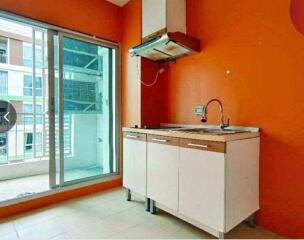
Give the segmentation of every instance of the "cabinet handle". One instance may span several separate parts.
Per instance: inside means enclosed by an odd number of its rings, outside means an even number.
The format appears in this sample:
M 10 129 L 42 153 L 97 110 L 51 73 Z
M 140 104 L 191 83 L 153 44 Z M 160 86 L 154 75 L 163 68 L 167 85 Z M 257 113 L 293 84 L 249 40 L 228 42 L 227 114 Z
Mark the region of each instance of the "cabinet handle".
M 198 144 L 188 143 L 187 145 L 189 146 L 203 148 L 208 148 L 209 146 L 208 145 L 204 145 Z
M 152 141 L 160 142 L 164 143 L 169 142 L 169 140 L 163 139 L 152 138 Z
M 126 135 L 126 137 L 136 139 L 140 138 L 138 137 L 140 136 L 133 135 Z

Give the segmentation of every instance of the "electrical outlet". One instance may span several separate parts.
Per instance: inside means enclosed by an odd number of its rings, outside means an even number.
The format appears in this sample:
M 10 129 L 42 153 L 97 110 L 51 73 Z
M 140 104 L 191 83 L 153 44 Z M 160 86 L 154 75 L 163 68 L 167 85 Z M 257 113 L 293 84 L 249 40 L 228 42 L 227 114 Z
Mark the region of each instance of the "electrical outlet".
M 196 106 L 194 112 L 196 115 L 202 115 L 204 112 L 205 107 L 203 106 Z

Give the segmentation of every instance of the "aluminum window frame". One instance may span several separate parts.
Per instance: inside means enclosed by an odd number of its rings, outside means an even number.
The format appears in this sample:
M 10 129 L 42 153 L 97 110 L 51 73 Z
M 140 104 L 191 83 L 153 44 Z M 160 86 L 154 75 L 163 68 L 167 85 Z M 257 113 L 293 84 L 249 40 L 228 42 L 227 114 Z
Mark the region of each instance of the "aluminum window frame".
M 111 41 L 87 34 L 60 27 L 14 14 L 6 11 L 0 10 L 0 17 L 13 21 L 30 25 L 33 27 L 42 28 L 47 31 L 48 45 L 48 56 L 49 88 L 48 92 L 49 100 L 48 107 L 49 105 L 49 113 L 54 112 L 54 82 L 55 78 L 54 73 L 54 51 L 53 47 L 50 52 L 49 46 L 52 45 L 53 40 L 52 36 L 61 32 L 77 39 L 94 43 L 115 50 L 115 55 L 113 63 L 115 67 L 114 72 L 112 72 L 113 76 L 112 80 L 113 86 L 112 92 L 114 93 L 112 113 L 113 121 L 113 140 L 115 141 L 113 144 L 113 161 L 115 161 L 116 171 L 113 173 L 91 178 L 85 178 L 78 181 L 72 181 L 61 186 L 56 186 L 56 171 L 52 171 L 55 167 L 55 131 L 49 131 L 49 141 L 51 142 L 49 150 L 50 164 L 50 171 L 54 174 L 49 174 L 50 178 L 50 185 L 51 189 L 50 192 L 55 192 L 58 187 L 68 188 L 69 185 L 73 185 L 77 187 L 77 185 L 86 186 L 113 179 L 118 179 L 122 177 L 121 168 L 121 123 L 121 46 L 118 42 Z M 54 114 L 49 114 L 49 128 L 53 130 L 55 129 L 55 123 Z M 22 198 L 5 201 L 5 205 L 9 205 L 11 203 L 22 202 L 23 198 Z
M 59 172 L 61 172 L 59 179 L 59 186 L 62 187 L 67 186 L 86 181 L 89 181 L 118 175 L 121 176 L 120 167 L 121 163 L 120 152 L 120 105 L 116 105 L 120 102 L 120 94 L 121 96 L 119 75 L 120 69 L 120 45 L 108 45 L 108 43 L 104 43 L 103 41 L 90 38 L 84 36 L 68 32 L 58 31 L 58 46 L 59 50 L 58 54 L 59 66 L 58 73 L 59 71 L 59 76 L 58 81 L 59 91 L 58 95 L 59 99 L 58 106 L 59 104 L 59 110 L 58 108 L 59 115 L 63 116 L 63 80 L 64 82 L 63 69 L 64 64 L 63 61 L 63 54 L 64 50 L 63 41 L 64 37 L 65 37 L 98 45 L 104 47 L 111 49 L 110 60 L 111 66 L 116 69 L 110 68 L 109 74 L 109 78 L 113 80 L 112 82 L 110 79 L 109 92 L 109 98 L 111 103 L 110 114 L 110 127 L 113 131 L 113 135 L 109 144 L 113 151 L 110 151 L 110 164 L 114 165 L 116 169 L 109 169 L 115 171 L 112 173 L 104 174 L 75 180 L 67 181 L 64 180 L 64 161 L 60 161 Z M 59 118 L 59 142 L 64 143 L 63 128 L 63 118 Z M 60 152 L 60 159 L 64 159 L 64 147 L 59 144 Z M 117 111 L 113 111 L 114 109 L 119 111 L 119 115 L 117 115 Z M 114 49 L 115 56 L 112 56 Z M 54 91 L 51 96 L 54 97 Z M 54 179 L 57 176 L 53 176 Z M 48 46 L 49 48 L 53 46 Z

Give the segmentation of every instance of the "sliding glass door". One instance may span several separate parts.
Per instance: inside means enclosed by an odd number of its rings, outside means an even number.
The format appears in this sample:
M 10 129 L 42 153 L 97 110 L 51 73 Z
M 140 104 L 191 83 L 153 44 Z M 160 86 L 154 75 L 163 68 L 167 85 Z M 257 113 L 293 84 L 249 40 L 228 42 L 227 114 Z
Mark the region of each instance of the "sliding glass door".
M 67 185 L 119 174 L 119 115 L 118 104 L 119 90 L 117 82 L 118 54 L 118 45 L 63 29 L 5 14 L 0 11 L 0 202 L 30 195 Z
M 53 36 L 54 64 L 54 84 L 53 88 L 54 102 L 54 112 L 53 116 L 54 126 L 54 130 L 53 134 L 55 144 L 53 145 L 55 162 L 52 166 L 54 170 L 57 174 L 52 175 L 53 181 L 56 185 L 64 185 L 114 174 L 118 171 L 116 157 L 116 124 L 115 109 L 116 83 L 115 78 L 116 58 L 117 50 L 108 46 L 104 46 L 95 41 L 87 40 L 63 33 Z

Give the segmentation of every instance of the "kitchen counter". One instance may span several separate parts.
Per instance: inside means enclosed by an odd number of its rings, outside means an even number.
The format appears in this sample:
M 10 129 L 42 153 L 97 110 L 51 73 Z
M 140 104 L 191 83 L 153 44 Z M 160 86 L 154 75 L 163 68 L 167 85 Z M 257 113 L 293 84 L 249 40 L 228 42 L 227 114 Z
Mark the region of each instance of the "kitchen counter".
M 225 142 L 258 137 L 260 136 L 259 129 L 257 128 L 231 127 L 228 129 L 234 129 L 241 132 L 221 134 L 191 132 L 186 130 L 190 128 L 183 124 L 180 129 L 172 127 L 167 128 L 163 127 L 157 128 L 139 128 L 125 127 L 121 130 L 124 132 L 142 133 L 170 137 L 174 137 L 187 139 L 204 140 L 208 141 Z M 208 126 L 203 128 L 208 129 Z

